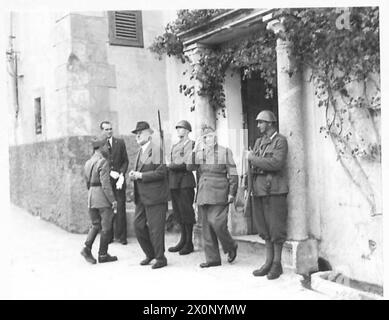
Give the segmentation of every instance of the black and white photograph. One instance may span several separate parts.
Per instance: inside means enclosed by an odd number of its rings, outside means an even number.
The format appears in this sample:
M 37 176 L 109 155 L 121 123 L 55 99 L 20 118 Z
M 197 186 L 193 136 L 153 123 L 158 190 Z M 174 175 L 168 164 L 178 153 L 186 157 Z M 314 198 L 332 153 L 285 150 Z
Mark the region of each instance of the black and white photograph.
M 145 304 L 140 313 L 151 318 L 199 315 L 245 315 L 251 305 L 245 305 L 245 300 L 384 300 L 385 277 L 384 209 L 388 204 L 385 198 L 385 142 L 389 136 L 381 117 L 381 99 L 389 101 L 380 88 L 389 87 L 384 74 L 389 72 L 384 28 L 388 18 L 384 1 L 280 2 L 174 2 L 165 6 L 157 2 L 136 3 L 129 1 L 92 2 L 52 1 L 10 1 L 2 10 L 2 43 L 1 94 L 3 103 L 1 159 L 4 214 L 4 285 L 0 290 L 1 300 L 142 300 Z M 187 307 L 174 306 L 174 300 L 188 301 Z M 160 300 L 170 300 L 170 305 L 152 304 Z

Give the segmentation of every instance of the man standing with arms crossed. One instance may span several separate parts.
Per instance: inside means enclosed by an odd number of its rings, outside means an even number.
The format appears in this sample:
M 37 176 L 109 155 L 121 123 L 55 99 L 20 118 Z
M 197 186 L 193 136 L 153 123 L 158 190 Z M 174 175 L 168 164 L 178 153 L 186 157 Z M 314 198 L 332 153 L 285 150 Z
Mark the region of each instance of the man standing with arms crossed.
M 115 239 L 124 245 L 127 245 L 127 231 L 126 208 L 126 184 L 125 177 L 128 167 L 128 156 L 124 140 L 113 137 L 112 124 L 108 121 L 104 121 L 99 125 L 103 135 L 107 140 L 109 152 L 110 176 L 110 180 L 117 204 L 117 213 L 113 221 L 113 232 L 110 241 L 111 242 Z
M 287 204 L 286 199 L 288 191 L 288 187 L 287 178 L 285 170 L 288 148 L 287 141 L 285 137 L 278 133 L 275 126 L 276 122 L 276 117 L 271 111 L 265 110 L 259 113 L 257 117 L 259 131 L 261 136 L 255 141 L 254 150 L 246 152 L 246 157 L 252 167 L 253 177 L 253 190 L 254 202 L 253 219 L 260 237 L 265 240 L 266 254 L 266 260 L 263 266 L 259 269 L 253 272 L 254 276 L 266 276 L 270 280 L 276 279 L 283 273 L 281 261 L 283 244 L 285 242 L 287 234 Z

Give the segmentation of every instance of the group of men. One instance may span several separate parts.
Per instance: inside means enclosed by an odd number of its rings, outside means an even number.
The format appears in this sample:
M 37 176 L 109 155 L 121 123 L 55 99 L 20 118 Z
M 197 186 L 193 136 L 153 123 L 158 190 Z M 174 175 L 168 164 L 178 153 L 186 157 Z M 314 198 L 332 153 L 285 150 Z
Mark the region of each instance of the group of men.
M 192 129 L 189 121 L 183 120 L 176 124 L 178 142 L 172 146 L 169 155 L 165 157 L 163 148 L 152 140 L 153 131 L 147 122 L 140 120 L 132 132 L 135 136 L 139 148 L 133 168 L 127 176 L 134 184 L 135 217 L 134 226 L 137 240 L 146 257 L 139 264 L 148 265 L 155 259 L 153 270 L 167 266 L 167 259 L 165 255 L 165 225 L 169 197 L 172 202 L 174 216 L 180 227 L 180 238 L 177 244 L 167 250 L 184 256 L 193 252 L 193 227 L 196 221 L 193 203 L 197 205 L 198 215 L 201 219 L 205 261 L 199 265 L 202 269 L 221 265 L 221 256 L 219 250 L 219 241 L 229 263 L 234 261 L 237 255 L 237 244 L 230 234 L 227 224 L 230 204 L 234 203 L 238 187 L 238 175 L 232 152 L 229 148 L 219 145 L 214 127 L 202 126 L 201 136 L 194 142 L 188 137 Z M 253 150 L 244 150 L 252 176 L 252 187 L 248 196 L 253 197 L 253 219 L 259 234 L 266 242 L 266 260 L 260 269 L 253 271 L 254 276 L 265 276 L 269 279 L 276 279 L 282 274 L 281 255 L 286 236 L 287 207 L 286 200 L 288 189 L 285 167 L 288 148 L 286 138 L 276 131 L 276 116 L 270 111 L 266 110 L 258 113 L 257 120 L 260 136 L 256 141 Z M 100 263 L 116 261 L 117 257 L 108 254 L 108 244 L 116 239 L 123 244 L 127 244 L 125 203 L 126 176 L 128 169 L 128 159 L 124 140 L 113 138 L 111 122 L 103 121 L 100 126 L 104 138 L 95 138 L 92 142 L 94 153 L 85 165 L 85 174 L 88 190 L 88 207 L 92 225 L 81 253 L 87 261 L 93 264 L 97 262 L 91 251 L 93 243 L 98 233 L 101 232 L 98 259 Z

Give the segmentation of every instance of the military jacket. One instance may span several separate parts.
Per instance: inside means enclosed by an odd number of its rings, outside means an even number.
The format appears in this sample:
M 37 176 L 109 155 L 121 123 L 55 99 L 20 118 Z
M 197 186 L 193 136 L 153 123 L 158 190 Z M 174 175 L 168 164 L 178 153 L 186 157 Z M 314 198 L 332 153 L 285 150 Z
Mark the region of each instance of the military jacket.
M 215 144 L 214 148 L 205 149 L 196 151 L 194 157 L 194 164 L 187 164 L 187 168 L 190 170 L 197 170 L 199 175 L 198 188 L 196 198 L 197 205 L 214 204 L 228 204 L 228 195 L 236 196 L 238 181 L 238 176 L 235 162 L 234 161 L 232 151 L 228 148 Z
M 287 140 L 283 135 L 276 133 L 271 139 L 266 136 L 261 137 L 256 140 L 253 151 L 255 155 L 251 161 L 253 176 L 253 192 L 255 196 L 262 196 L 288 193 L 288 184 L 286 172 L 286 163 L 288 148 Z
M 170 155 L 169 174 L 169 189 L 190 188 L 194 188 L 196 185 L 196 183 L 192 172 L 187 170 L 186 163 L 185 164 L 186 159 L 190 159 L 192 154 L 192 150 L 195 142 L 189 139 L 188 140 L 176 143 L 172 147 Z
M 94 153 L 92 157 L 86 162 L 84 169 L 84 173 L 87 184 L 89 186 L 88 193 L 88 208 L 100 208 L 111 207 L 115 199 L 114 195 L 110 181 L 110 168 L 109 161 L 100 154 Z

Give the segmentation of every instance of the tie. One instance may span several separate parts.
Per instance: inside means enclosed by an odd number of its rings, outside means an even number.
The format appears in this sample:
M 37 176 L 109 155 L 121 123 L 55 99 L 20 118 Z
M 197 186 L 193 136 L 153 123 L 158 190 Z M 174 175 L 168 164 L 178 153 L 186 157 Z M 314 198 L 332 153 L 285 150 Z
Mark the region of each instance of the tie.
M 109 139 L 107 140 L 108 144 L 108 147 L 110 154 L 112 150 L 110 140 Z

